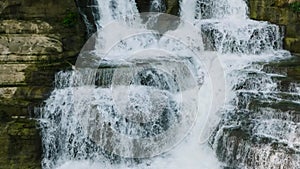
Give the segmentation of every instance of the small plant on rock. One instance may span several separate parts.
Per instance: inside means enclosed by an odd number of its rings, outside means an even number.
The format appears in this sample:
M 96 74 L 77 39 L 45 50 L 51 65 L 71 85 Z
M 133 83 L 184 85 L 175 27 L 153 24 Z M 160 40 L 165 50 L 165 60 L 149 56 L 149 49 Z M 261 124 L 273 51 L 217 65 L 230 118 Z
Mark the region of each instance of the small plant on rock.
M 298 1 L 295 2 L 291 3 L 290 2 L 289 7 L 295 12 L 300 12 L 300 2 Z
M 71 11 L 67 11 L 65 17 L 63 19 L 63 25 L 66 27 L 70 27 L 68 28 L 73 27 L 76 25 L 77 21 L 77 15 L 76 13 Z

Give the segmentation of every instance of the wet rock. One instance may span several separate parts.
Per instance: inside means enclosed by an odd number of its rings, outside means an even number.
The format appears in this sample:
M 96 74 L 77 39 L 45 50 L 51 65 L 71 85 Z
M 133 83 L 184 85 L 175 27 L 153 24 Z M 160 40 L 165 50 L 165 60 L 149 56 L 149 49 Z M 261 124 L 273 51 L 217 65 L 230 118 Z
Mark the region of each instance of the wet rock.
M 291 51 L 292 52 L 296 53 L 300 53 L 300 26 L 299 28 L 300 22 L 300 13 L 292 10 L 291 7 L 289 7 L 291 3 L 296 2 L 300 2 L 297 0 L 251 0 L 249 1 L 250 9 L 250 16 L 252 19 L 269 21 L 278 25 L 280 25 L 284 27 L 285 33 L 284 48 Z

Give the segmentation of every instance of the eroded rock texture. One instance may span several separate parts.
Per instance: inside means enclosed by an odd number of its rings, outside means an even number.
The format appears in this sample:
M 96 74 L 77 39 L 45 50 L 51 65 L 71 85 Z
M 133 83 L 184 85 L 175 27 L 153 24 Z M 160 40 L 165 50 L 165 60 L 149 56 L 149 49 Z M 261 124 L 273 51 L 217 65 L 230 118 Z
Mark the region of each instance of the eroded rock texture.
M 0 146 L 0 168 L 7 169 L 11 168 L 15 169 L 22 168 L 40 168 L 41 152 L 41 141 L 34 113 L 34 107 L 39 105 L 49 94 L 53 88 L 54 75 L 58 71 L 70 66 L 66 61 L 71 62 L 75 60 L 76 56 L 84 42 L 85 34 L 85 26 L 80 20 L 77 8 L 73 0 L 0 0 Z

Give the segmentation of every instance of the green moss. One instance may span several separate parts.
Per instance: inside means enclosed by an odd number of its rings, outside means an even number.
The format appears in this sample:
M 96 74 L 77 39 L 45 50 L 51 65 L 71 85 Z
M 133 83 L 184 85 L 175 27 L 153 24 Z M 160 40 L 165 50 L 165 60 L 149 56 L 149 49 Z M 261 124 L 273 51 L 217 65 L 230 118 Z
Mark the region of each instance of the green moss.
M 10 136 L 17 136 L 21 138 L 22 139 L 29 139 L 39 134 L 36 128 L 36 121 L 32 120 L 27 120 L 27 119 L 23 121 L 13 121 L 8 123 L 7 130 L 7 134 Z
M 19 118 L 21 119 L 15 119 L 12 121 L 0 123 L 0 145 L 2 146 L 0 150 L 0 168 L 11 169 L 37 169 L 41 168 L 40 164 L 41 158 L 40 160 L 41 154 L 41 145 L 40 140 L 39 131 L 36 126 L 37 124 L 36 120 L 25 118 L 26 119 Z
M 290 4 L 289 5 L 290 9 L 291 9 L 295 12 L 300 12 L 300 2 L 294 2 Z
M 63 19 L 63 25 L 66 27 L 70 27 L 68 28 L 74 27 L 77 23 L 77 17 L 78 19 L 77 13 L 67 10 L 66 13 L 65 17 Z

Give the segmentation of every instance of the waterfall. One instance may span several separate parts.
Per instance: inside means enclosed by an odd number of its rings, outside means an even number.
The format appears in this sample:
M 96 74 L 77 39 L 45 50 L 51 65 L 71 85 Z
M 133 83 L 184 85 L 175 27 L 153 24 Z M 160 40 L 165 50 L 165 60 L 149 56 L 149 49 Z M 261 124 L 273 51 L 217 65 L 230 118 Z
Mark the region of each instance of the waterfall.
M 203 127 L 200 121 L 196 122 L 197 116 L 204 121 L 209 108 L 210 102 L 210 86 L 205 82 L 207 77 L 203 65 L 197 55 L 204 50 L 200 31 L 188 22 L 174 25 L 178 18 L 173 16 L 154 14 L 141 15 L 137 13 L 136 4 L 131 0 L 97 0 L 97 9 L 93 15 L 99 32 L 93 35 L 83 48 L 78 58 L 73 70 L 58 72 L 55 79 L 55 89 L 39 111 L 41 116 L 40 123 L 42 130 L 44 154 L 42 164 L 43 168 L 134 168 L 138 169 L 145 168 L 153 169 L 162 168 L 169 169 L 186 167 L 187 161 L 192 168 L 196 168 L 202 165 L 207 168 L 216 168 L 217 161 L 212 151 L 205 145 L 199 145 L 201 131 Z M 163 6 L 160 1 L 152 1 L 153 10 L 157 10 Z M 189 159 L 183 157 L 193 149 L 197 149 L 200 153 L 195 152 Z M 160 25 L 161 20 L 168 24 L 162 29 Z M 210 162 L 197 163 L 198 159 L 205 159 Z M 207 97 L 199 98 L 201 93 Z
M 112 1 L 97 1 L 98 5 L 98 14 L 99 16 L 97 21 L 96 21 L 98 28 L 99 29 L 100 29 L 107 24 L 115 20 L 127 22 L 129 25 L 133 25 L 138 23 L 138 17 L 139 17 L 137 8 L 134 0 L 114 0 Z
M 51 168 L 64 169 L 68 168 L 83 169 L 87 168 L 122 169 L 186 169 L 250 168 L 299 168 L 299 141 L 299 122 L 293 113 L 288 114 L 284 111 L 265 105 L 285 101 L 299 102 L 297 90 L 281 92 L 275 78 L 285 76 L 280 72 L 269 72 L 264 64 L 272 61 L 287 58 L 291 55 L 282 49 L 282 37 L 279 27 L 268 23 L 250 20 L 247 16 L 247 3 L 243 0 L 180 0 L 180 18 L 159 14 L 139 14 L 134 0 L 97 0 L 94 15 L 98 31 L 84 46 L 73 70 L 58 72 L 55 78 L 55 89 L 42 107 L 36 112 L 40 114 L 40 124 L 42 131 L 43 155 L 42 167 L 46 169 Z M 152 0 L 150 11 L 165 11 L 164 1 Z M 209 43 L 210 48 L 204 47 Z M 180 20 L 180 24 L 173 24 Z M 222 80 L 226 79 L 226 85 Z
M 210 138 L 210 142 L 218 157 L 224 164 L 222 166 L 230 168 L 299 168 L 299 161 L 300 157 L 299 152 L 299 121 L 296 114 L 293 110 L 283 109 L 281 105 L 288 104 L 299 104 L 298 99 L 299 93 L 283 90 L 278 79 L 287 75 L 283 72 L 277 71 L 273 68 L 267 68 L 268 62 L 284 59 L 291 57 L 289 52 L 282 50 L 282 41 L 283 37 L 279 27 L 270 23 L 255 21 L 248 18 L 247 13 L 247 3 L 243 0 L 218 0 L 214 1 L 204 0 L 199 1 L 202 13 L 202 18 L 198 25 L 206 37 L 212 44 L 223 64 L 226 73 L 227 87 L 226 95 L 227 97 L 225 107 L 219 112 L 222 118 L 214 133 Z

